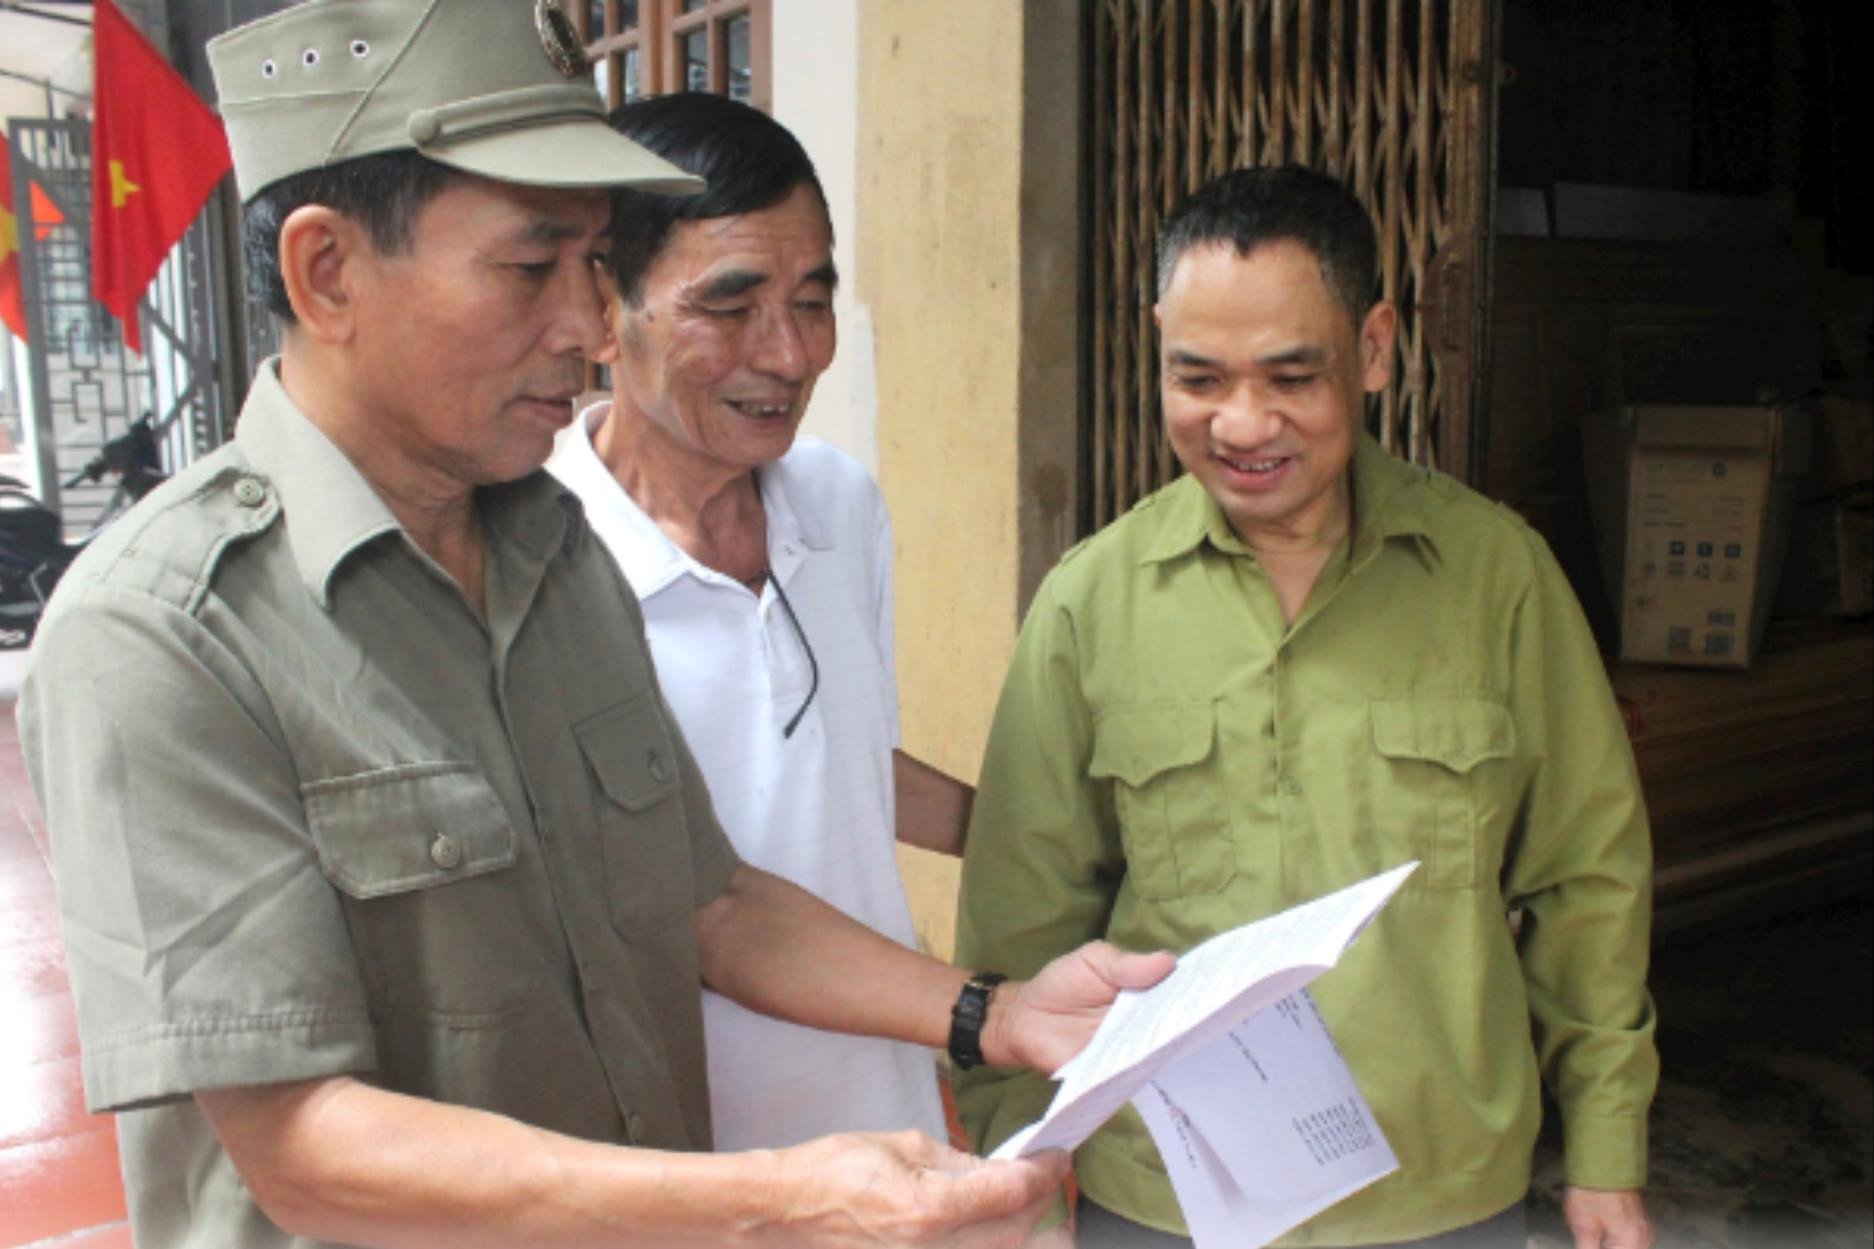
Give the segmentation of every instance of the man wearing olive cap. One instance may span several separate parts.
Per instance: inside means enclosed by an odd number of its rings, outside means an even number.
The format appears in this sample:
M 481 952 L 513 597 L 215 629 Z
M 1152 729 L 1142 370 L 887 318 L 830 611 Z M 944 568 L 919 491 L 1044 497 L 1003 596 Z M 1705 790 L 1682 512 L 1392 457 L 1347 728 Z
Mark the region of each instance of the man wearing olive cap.
M 566 19 L 548 0 L 317 0 L 224 35 L 209 47 L 243 194 L 249 274 L 286 325 L 281 356 L 259 370 L 234 442 L 180 474 L 94 544 L 66 577 L 41 629 L 19 712 L 30 771 L 48 818 L 91 1109 L 117 1112 L 133 1234 L 140 1246 L 706 1244 L 1019 1244 L 1060 1174 L 1061 1160 L 982 1165 L 917 1135 L 833 1138 L 781 1151 L 710 1156 L 699 986 L 801 1023 L 980 1051 L 988 1061 L 1053 1069 L 1081 1046 L 1119 986 L 1151 983 L 1169 963 L 1092 946 L 991 997 L 965 973 L 909 953 L 735 858 L 654 678 L 637 603 L 572 500 L 539 470 L 605 331 L 592 269 L 606 245 L 611 186 L 685 192 L 695 181 L 607 130 Z

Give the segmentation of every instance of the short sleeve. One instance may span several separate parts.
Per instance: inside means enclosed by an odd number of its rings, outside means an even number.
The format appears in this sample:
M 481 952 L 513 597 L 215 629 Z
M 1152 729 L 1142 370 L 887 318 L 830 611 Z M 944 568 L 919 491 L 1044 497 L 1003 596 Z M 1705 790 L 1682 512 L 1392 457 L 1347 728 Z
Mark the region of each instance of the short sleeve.
M 694 907 L 700 910 L 726 889 L 741 860 L 717 816 L 702 772 L 684 736 L 680 722 L 663 697 L 660 689 L 658 697 L 677 753 L 694 889 Z M 648 645 L 639 633 L 640 644 L 646 647 L 647 665 L 649 661 Z
M 869 500 L 874 514 L 871 553 L 875 591 L 876 634 L 889 702 L 892 748 L 901 746 L 901 711 L 895 658 L 894 585 L 894 537 L 887 507 L 876 486 L 868 478 Z
M 361 979 L 340 903 L 322 874 L 273 709 L 249 670 L 194 617 L 145 595 L 92 583 L 62 606 L 39 634 L 18 713 L 28 768 L 48 823 L 64 941 L 79 1021 L 87 1102 L 92 1111 L 114 1111 L 179 1098 L 199 1088 L 270 1083 L 371 1070 L 376 1060 Z

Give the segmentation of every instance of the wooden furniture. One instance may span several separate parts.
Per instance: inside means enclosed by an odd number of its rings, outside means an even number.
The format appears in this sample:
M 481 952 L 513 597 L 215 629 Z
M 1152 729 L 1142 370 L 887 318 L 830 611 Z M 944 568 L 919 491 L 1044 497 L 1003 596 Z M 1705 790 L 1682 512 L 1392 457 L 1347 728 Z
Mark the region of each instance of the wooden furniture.
M 1488 415 L 1481 487 L 1519 510 L 1550 541 L 1607 652 L 1617 650 L 1616 622 L 1601 579 L 1589 528 L 1580 433 L 1583 414 L 1623 403 L 1724 403 L 1801 394 L 1819 378 L 1820 324 L 1813 284 L 1794 250 L 1772 244 L 1615 242 L 1541 238 L 1497 239 Z M 1869 887 L 1874 858 L 1874 629 L 1865 623 L 1776 623 L 1752 668 L 1737 673 L 1614 664 L 1610 675 L 1628 719 L 1654 829 L 1658 930 L 1668 936 L 1764 902 L 1787 904 L 1825 892 Z
M 1750 670 L 1733 672 L 1615 664 L 1610 676 L 1627 718 L 1652 820 L 1655 846 L 1657 929 L 1666 936 L 1770 900 L 1784 905 L 1829 894 L 1865 890 L 1874 882 L 1874 628 L 1853 622 L 1833 624 L 1778 624 Z

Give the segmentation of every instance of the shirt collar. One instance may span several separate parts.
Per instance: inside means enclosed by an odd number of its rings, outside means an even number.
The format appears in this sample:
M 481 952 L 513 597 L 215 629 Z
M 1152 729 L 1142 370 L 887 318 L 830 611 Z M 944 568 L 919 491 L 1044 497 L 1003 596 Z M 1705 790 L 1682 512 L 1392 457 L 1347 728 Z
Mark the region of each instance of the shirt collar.
M 1363 431 L 1359 437 L 1351 464 L 1355 524 L 1349 551 L 1350 563 L 1359 564 L 1392 539 L 1408 539 L 1425 558 L 1435 561 L 1438 557 L 1435 536 L 1421 490 L 1410 488 L 1423 483 L 1430 473 L 1425 468 L 1402 461 L 1385 450 L 1375 439 Z
M 400 527 L 385 503 L 338 447 L 299 409 L 283 388 L 278 375 L 280 359 L 277 355 L 263 362 L 242 408 L 235 438 L 254 468 L 268 478 L 280 498 L 289 543 L 303 582 L 323 608 L 330 608 L 330 581 L 348 555 L 378 537 Z
M 235 438 L 254 469 L 269 480 L 280 499 L 289 544 L 303 583 L 322 608 L 330 610 L 332 581 L 348 557 L 380 536 L 403 531 L 386 503 L 352 462 L 293 402 L 278 378 L 279 356 L 264 361 L 242 408 Z M 536 473 L 518 481 L 478 491 L 477 498 L 487 530 L 542 561 L 572 542 L 580 525 L 577 501 L 566 497 L 553 504 L 564 492 L 544 474 Z
M 628 540 L 607 542 L 617 563 L 639 598 L 649 598 L 686 574 L 706 580 L 723 579 L 723 575 L 706 568 L 673 542 L 617 481 L 594 447 L 591 437 L 611 412 L 611 402 L 605 399 L 584 409 L 560 438 L 548 468 L 566 487 L 587 503 L 592 523 Z M 797 479 L 785 457 L 756 473 L 766 519 L 771 562 L 793 545 L 820 552 L 831 548 L 832 542 L 822 518 L 814 511 L 808 484 Z M 790 566 L 774 566 L 773 573 L 785 581 L 798 561 L 783 561 Z
M 1425 471 L 1399 462 L 1363 431 L 1358 437 L 1350 465 L 1354 506 L 1354 525 L 1349 556 L 1357 564 L 1390 538 L 1414 539 L 1431 558 L 1437 557 L 1434 539 L 1416 492 L 1406 489 L 1412 474 Z M 1164 492 L 1156 506 L 1164 509 L 1157 534 L 1142 550 L 1140 563 L 1166 562 L 1191 552 L 1206 542 L 1220 552 L 1235 555 L 1253 554 L 1237 537 L 1219 505 L 1195 478 L 1187 473 Z

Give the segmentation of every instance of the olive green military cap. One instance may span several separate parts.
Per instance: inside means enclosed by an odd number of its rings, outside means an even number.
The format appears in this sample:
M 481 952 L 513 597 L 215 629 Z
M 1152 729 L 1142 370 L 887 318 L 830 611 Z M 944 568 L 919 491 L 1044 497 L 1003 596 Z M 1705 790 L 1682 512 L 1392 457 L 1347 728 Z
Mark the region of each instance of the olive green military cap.
M 575 30 L 557 0 L 311 0 L 220 35 L 207 46 L 243 202 L 283 177 L 377 153 L 409 149 L 456 169 L 506 182 L 540 186 L 627 187 L 677 194 L 701 191 L 703 183 L 610 129 Z

